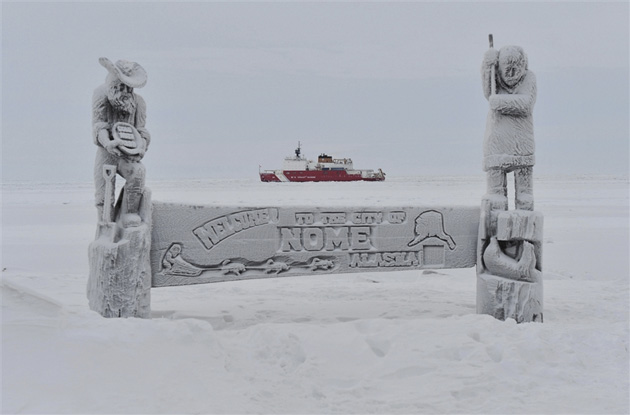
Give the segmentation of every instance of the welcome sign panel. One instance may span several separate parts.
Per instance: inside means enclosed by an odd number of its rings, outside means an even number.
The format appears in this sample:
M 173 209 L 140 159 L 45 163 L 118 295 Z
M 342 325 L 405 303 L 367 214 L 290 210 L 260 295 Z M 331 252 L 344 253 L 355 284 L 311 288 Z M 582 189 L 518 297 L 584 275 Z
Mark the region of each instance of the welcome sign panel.
M 466 268 L 475 266 L 480 211 L 478 207 L 315 207 L 218 207 L 186 205 L 154 202 L 151 261 L 153 287 L 207 283 L 259 278 L 337 273 L 439 268 Z

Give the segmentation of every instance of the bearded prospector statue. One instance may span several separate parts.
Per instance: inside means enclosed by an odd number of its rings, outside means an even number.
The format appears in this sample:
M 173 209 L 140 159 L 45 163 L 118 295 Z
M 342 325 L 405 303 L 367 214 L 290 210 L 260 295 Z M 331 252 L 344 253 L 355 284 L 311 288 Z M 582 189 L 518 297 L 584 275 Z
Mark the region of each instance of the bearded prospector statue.
M 145 188 L 145 169 L 141 161 L 150 143 L 150 135 L 145 126 L 146 118 L 146 105 L 141 96 L 135 93 L 134 89 L 143 87 L 147 81 L 147 73 L 138 63 L 121 60 L 113 63 L 106 58 L 100 58 L 98 62 L 108 70 L 105 82 L 94 91 L 92 102 L 92 114 L 93 140 L 97 147 L 94 176 L 95 184 L 95 202 L 98 214 L 97 238 L 89 246 L 90 274 L 88 284 L 88 297 L 90 308 L 106 317 L 149 317 L 151 277 L 149 254 L 151 243 L 151 201 L 149 189 Z M 125 179 L 125 183 L 115 204 L 115 183 L 117 174 Z

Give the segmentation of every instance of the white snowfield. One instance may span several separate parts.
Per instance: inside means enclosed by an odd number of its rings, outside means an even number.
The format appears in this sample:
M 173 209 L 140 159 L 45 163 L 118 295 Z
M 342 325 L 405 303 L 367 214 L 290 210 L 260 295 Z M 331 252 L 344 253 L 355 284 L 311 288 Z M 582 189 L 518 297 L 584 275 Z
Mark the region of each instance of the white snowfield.
M 284 278 L 152 289 L 152 319 L 106 319 L 87 308 L 87 247 L 94 236 L 96 220 L 92 184 L 2 184 L 2 413 L 333 413 L 578 413 L 625 414 L 629 412 L 629 220 L 628 177 L 576 177 L 535 179 L 535 208 L 545 215 L 544 244 L 544 323 L 519 324 L 475 314 L 476 275 L 474 269 L 409 271 Z M 389 178 L 381 183 L 261 183 L 255 180 L 148 182 L 155 201 L 253 206 L 322 205 L 333 206 L 479 205 L 486 186 L 482 177 Z

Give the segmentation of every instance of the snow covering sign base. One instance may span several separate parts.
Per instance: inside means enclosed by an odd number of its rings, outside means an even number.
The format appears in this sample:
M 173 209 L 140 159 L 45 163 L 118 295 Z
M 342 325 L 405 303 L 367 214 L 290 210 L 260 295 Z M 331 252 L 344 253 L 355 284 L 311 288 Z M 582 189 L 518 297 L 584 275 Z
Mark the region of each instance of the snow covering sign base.
M 197 284 L 260 278 L 354 272 L 386 271 L 431 268 L 465 268 L 475 266 L 480 210 L 476 207 L 348 207 L 344 208 L 304 207 L 214 207 L 159 203 L 154 203 L 151 257 L 152 287 Z

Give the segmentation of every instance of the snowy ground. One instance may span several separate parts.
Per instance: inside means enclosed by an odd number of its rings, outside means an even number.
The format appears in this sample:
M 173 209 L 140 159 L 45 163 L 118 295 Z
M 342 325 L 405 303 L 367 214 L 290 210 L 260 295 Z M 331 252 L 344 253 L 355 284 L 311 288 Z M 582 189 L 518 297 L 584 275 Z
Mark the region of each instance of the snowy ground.
M 94 235 L 96 214 L 90 184 L 2 184 L 2 413 L 629 413 L 629 217 L 628 178 L 539 178 L 535 184 L 536 208 L 545 214 L 544 270 L 545 274 L 545 323 L 518 324 L 475 314 L 475 269 L 390 272 L 271 279 L 152 290 L 153 319 L 104 319 L 88 309 L 85 293 L 87 274 L 87 247 Z M 380 183 L 263 184 L 252 180 L 171 182 L 150 183 L 154 200 L 237 205 L 477 205 L 484 190 L 482 178 L 399 178 Z

